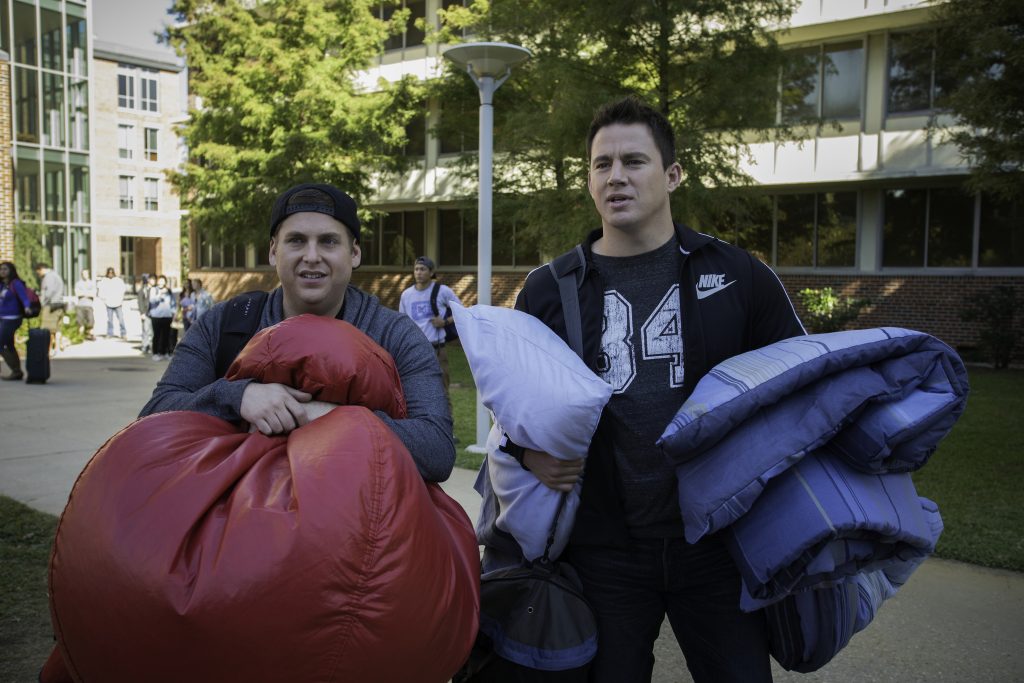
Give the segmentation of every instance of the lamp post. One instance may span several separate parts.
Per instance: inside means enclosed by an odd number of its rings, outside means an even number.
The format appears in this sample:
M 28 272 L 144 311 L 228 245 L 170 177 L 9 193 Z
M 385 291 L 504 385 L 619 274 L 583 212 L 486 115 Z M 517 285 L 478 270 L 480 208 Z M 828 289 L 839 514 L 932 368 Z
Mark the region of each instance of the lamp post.
M 491 305 L 492 239 L 493 97 L 494 93 L 510 76 L 512 67 L 528 59 L 532 55 L 529 50 L 520 46 L 497 42 L 462 43 L 443 51 L 442 56 L 467 72 L 478 88 L 480 97 L 479 118 L 478 263 L 478 304 Z M 476 443 L 466 450 L 480 453 L 485 452 L 484 446 L 490 426 L 489 417 L 478 392 L 476 410 Z

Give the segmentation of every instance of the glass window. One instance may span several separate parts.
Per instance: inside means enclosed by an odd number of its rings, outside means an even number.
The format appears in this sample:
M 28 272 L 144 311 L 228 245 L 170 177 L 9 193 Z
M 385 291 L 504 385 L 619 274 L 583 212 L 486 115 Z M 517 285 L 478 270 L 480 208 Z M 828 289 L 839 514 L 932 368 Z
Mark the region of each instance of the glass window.
M 140 109 L 144 111 L 154 112 L 158 112 L 158 83 L 157 78 L 144 76 L 139 78 L 140 86 Z
M 886 191 L 884 202 L 883 251 L 882 267 L 922 267 L 924 263 L 924 253 L 927 213 L 927 190 L 892 189 Z
M 130 160 L 133 159 L 134 143 L 134 126 L 129 124 L 118 124 L 118 155 L 120 159 Z
M 6 2 L 0 2 L 0 50 L 10 53 L 9 35 L 10 31 L 9 4 Z
M 64 104 L 64 76 L 43 72 L 42 76 L 43 88 L 43 144 L 50 146 L 64 147 L 66 138 L 66 122 Z
M 119 205 L 121 209 L 134 209 L 134 176 L 121 175 L 119 178 Z
M 37 70 L 21 67 L 15 67 L 15 111 L 17 131 L 16 135 L 19 142 L 39 144 L 40 143 L 38 114 L 39 110 L 38 83 L 37 79 L 38 75 Z
M 445 154 L 451 153 L 455 154 L 477 150 L 479 139 L 479 120 L 476 114 L 477 108 L 473 107 L 468 111 L 459 104 L 457 107 L 448 110 L 464 124 L 454 128 L 450 126 L 442 126 L 440 134 L 440 153 Z M 442 109 L 442 118 L 445 113 Z
M 416 257 L 425 253 L 425 213 L 422 211 L 389 212 L 362 229 L 361 244 L 364 265 L 411 266 Z
M 424 30 L 416 25 L 418 20 L 425 20 L 426 14 L 426 4 L 425 0 L 406 0 L 405 6 L 410 10 L 410 16 L 406 28 L 405 47 L 410 47 L 424 44 L 425 35 Z
M 857 192 L 836 192 L 834 193 L 818 193 L 817 198 L 817 209 L 816 220 L 817 232 L 816 267 L 850 267 L 856 265 Z
M 981 212 L 979 242 L 979 267 L 1024 267 L 1024 200 L 1010 201 L 1000 200 L 988 195 L 981 195 Z
M 42 66 L 47 69 L 62 71 L 64 67 L 63 59 L 64 51 L 62 40 L 63 36 L 63 23 L 60 13 L 44 8 L 40 10 Z
M 158 129 L 146 127 L 144 131 L 144 159 L 148 161 L 158 161 Z
M 514 223 L 492 218 L 492 264 L 500 266 L 514 266 Z
M 65 182 L 65 165 L 60 162 L 44 162 L 44 189 L 45 221 L 63 221 L 67 220 Z
M 861 114 L 861 94 L 863 79 L 863 47 L 861 42 L 824 47 L 822 86 L 822 117 L 828 119 L 858 119 Z
M 439 231 L 439 265 L 462 265 L 462 211 L 455 209 L 442 209 L 438 211 Z
M 795 50 L 788 54 L 781 79 L 782 86 L 780 96 L 781 122 L 786 123 L 793 123 L 818 117 L 818 108 L 819 48 Z
M 68 93 L 69 97 L 69 112 L 70 116 L 69 129 L 69 144 L 72 149 L 87 150 L 89 146 L 88 105 L 88 83 L 84 81 L 76 81 L 72 80 L 69 85 Z
M 67 72 L 79 76 L 88 76 L 87 41 L 86 19 L 71 15 L 70 10 L 66 17 L 67 21 L 66 28 Z
M 396 8 L 401 6 L 401 0 L 386 0 L 380 4 L 379 15 L 382 21 L 387 22 L 391 19 L 395 12 Z M 385 51 L 390 50 L 401 49 L 403 42 L 403 33 L 388 36 L 385 42 L 384 47 Z
M 863 81 L 863 45 L 860 41 L 796 50 L 789 54 L 781 77 L 780 108 L 780 121 L 784 123 L 796 123 L 816 118 L 839 119 L 859 118 L 861 114 L 861 96 Z
M 118 76 L 118 107 L 131 109 L 135 108 L 135 96 L 134 92 L 135 84 L 135 80 L 130 74 L 120 73 Z
M 90 221 L 89 174 L 89 167 L 85 165 L 77 165 L 73 163 L 70 167 L 71 175 L 71 222 L 85 223 Z
M 87 226 L 71 226 L 69 233 L 70 243 L 70 250 L 72 261 L 70 265 L 70 272 L 77 280 L 77 275 L 84 269 L 91 269 L 90 254 L 90 228 Z
M 975 196 L 953 188 L 929 190 L 929 199 L 927 253 L 927 265 L 931 267 L 967 267 L 971 265 L 974 218 Z
M 15 1 L 13 5 L 14 29 L 14 62 L 24 64 L 37 65 L 37 56 L 38 36 L 35 7 L 31 4 Z
M 16 170 L 17 205 L 19 220 L 27 222 L 37 222 L 41 221 L 40 184 L 40 162 L 34 159 L 18 158 Z
M 155 178 L 144 178 L 144 209 L 148 211 L 155 211 L 159 210 L 159 180 Z
M 892 34 L 889 38 L 889 71 L 888 112 L 895 113 L 926 110 L 932 107 L 932 93 L 933 51 L 930 46 L 921 42 L 920 37 L 912 34 Z
M 422 157 L 426 155 L 426 112 L 416 114 L 406 127 L 407 143 L 404 150 L 405 156 L 414 157 Z
M 780 195 L 777 199 L 777 248 L 776 265 L 782 267 L 791 266 L 813 266 L 815 195 Z

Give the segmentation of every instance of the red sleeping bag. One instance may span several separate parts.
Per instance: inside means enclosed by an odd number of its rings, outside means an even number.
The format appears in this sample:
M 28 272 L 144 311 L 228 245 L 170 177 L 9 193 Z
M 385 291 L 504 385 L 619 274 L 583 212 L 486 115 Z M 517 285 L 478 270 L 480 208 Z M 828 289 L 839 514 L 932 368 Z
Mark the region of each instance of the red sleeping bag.
M 371 410 L 382 410 L 397 418 L 406 413 L 399 377 L 390 355 L 349 323 L 304 314 L 257 333 L 232 366 L 227 377 L 284 383 L 314 394 L 315 399 L 347 404 L 283 437 L 244 433 L 224 420 L 193 412 L 169 412 L 142 418 L 113 437 L 97 452 L 76 482 L 58 528 L 50 566 L 50 605 L 60 656 L 52 656 L 44 675 L 62 663 L 74 681 L 245 681 L 444 682 L 465 662 L 477 632 L 479 600 L 479 553 L 472 526 L 464 510 L 435 484 L 424 484 L 405 446 Z

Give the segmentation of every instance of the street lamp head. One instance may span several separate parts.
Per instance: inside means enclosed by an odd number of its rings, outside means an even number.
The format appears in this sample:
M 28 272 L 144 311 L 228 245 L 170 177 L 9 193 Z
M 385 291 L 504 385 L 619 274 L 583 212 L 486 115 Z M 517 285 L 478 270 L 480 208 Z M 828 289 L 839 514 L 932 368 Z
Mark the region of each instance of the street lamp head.
M 441 55 L 461 68 L 467 69 L 475 78 L 487 78 L 500 79 L 508 74 L 512 67 L 526 60 L 531 56 L 531 52 L 526 48 L 512 44 L 497 42 L 478 42 L 455 45 L 445 50 Z

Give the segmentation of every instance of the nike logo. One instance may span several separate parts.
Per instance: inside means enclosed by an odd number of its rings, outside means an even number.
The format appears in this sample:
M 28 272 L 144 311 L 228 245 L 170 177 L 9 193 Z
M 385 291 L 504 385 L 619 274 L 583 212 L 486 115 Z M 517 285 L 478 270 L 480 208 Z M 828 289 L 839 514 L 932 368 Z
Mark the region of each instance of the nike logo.
M 725 289 L 736 282 L 735 280 L 728 282 L 724 282 L 725 274 L 704 274 L 700 276 L 696 286 L 696 292 L 698 300 L 704 299 Z

